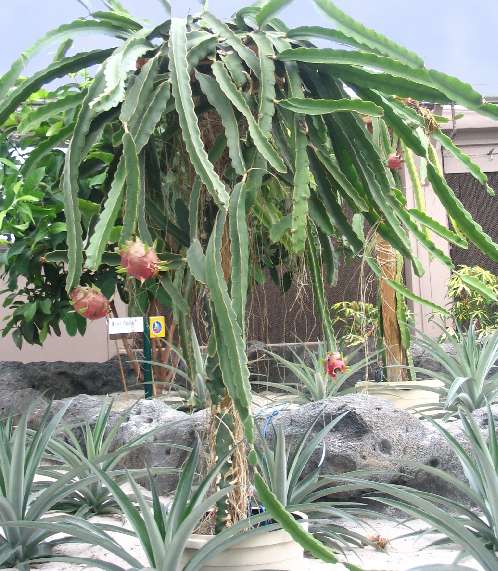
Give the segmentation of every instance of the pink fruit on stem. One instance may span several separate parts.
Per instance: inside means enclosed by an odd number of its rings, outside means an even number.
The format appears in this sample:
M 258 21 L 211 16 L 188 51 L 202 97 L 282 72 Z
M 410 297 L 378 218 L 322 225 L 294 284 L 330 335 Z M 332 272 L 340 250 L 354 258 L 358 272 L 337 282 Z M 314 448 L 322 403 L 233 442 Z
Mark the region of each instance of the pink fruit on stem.
M 326 373 L 334 379 L 336 378 L 338 372 L 344 372 L 347 367 L 345 362 L 342 356 L 339 352 L 334 352 L 327 355 L 325 363 Z
M 121 266 L 125 269 L 127 274 L 138 279 L 142 282 L 157 275 L 160 268 L 160 261 L 155 249 L 146 245 L 138 238 L 133 241 L 128 241 L 120 251 L 121 261 Z
M 403 163 L 403 159 L 400 154 L 394 153 L 388 157 L 387 164 L 388 168 L 394 170 L 398 170 L 402 168 Z
M 102 293 L 100 289 L 95 286 L 79 286 L 72 290 L 70 294 L 71 301 L 75 310 L 84 317 L 89 320 L 96 320 L 107 316 L 109 312 L 109 301 Z

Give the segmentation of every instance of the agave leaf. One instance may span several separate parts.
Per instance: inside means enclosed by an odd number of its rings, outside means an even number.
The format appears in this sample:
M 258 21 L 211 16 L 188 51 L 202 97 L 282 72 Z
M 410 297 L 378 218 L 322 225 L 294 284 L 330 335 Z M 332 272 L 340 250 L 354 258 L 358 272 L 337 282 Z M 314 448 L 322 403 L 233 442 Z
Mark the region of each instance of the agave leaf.
M 378 117 L 383 115 L 383 109 L 378 105 L 365 101 L 354 99 L 316 99 L 292 97 L 290 98 L 278 101 L 279 105 L 295 113 L 314 115 L 319 115 L 337 112 L 351 111 Z
M 229 201 L 229 197 L 224 184 L 216 173 L 212 164 L 209 160 L 202 141 L 190 85 L 190 77 L 187 70 L 186 23 L 185 19 L 173 18 L 171 22 L 171 32 L 169 49 L 171 80 L 174 97 L 184 141 L 191 161 L 206 187 L 220 208 L 226 209 Z
M 409 65 L 419 68 L 423 67 L 423 61 L 419 56 L 373 30 L 367 28 L 352 18 L 342 11 L 330 0 L 315 0 L 315 2 L 325 13 L 329 17 L 336 22 L 340 29 L 356 40 L 368 46 L 372 49 Z

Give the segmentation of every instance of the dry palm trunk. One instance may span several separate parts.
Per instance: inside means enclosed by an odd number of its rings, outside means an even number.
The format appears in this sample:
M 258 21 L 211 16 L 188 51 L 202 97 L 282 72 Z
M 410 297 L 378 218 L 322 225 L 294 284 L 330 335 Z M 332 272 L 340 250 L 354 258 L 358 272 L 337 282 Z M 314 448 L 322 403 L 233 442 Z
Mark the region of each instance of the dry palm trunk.
M 382 328 L 386 359 L 386 370 L 387 380 L 393 382 L 406 380 L 406 352 L 403 348 L 400 327 L 397 314 L 397 304 L 396 291 L 383 279 L 381 279 L 380 286 L 380 298 L 382 322 Z M 392 280 L 396 280 L 398 271 L 397 257 L 397 253 L 388 242 L 378 235 L 376 237 L 375 249 L 377 261 L 380 267 L 383 278 Z

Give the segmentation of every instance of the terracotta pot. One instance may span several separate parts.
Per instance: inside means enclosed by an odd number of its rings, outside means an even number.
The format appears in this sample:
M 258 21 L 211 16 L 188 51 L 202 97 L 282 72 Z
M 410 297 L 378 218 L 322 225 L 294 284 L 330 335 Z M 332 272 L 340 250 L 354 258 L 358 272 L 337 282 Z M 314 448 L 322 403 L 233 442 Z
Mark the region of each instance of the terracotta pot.
M 277 530 L 252 537 L 248 534 L 248 538 L 220 553 L 207 562 L 199 571 L 257 571 L 261 570 L 300 571 L 304 568 L 304 549 L 294 541 L 288 533 L 282 530 Z M 213 536 L 194 534 L 188 541 L 184 556 L 184 563 L 191 559 L 195 553 L 210 541 Z M 303 519 L 307 519 L 307 515 L 299 513 L 298 516 Z M 301 524 L 308 530 L 308 524 L 305 520 Z
M 376 383 L 378 382 L 363 381 L 356 384 L 356 392 L 368 394 L 390 401 L 396 408 L 407 410 L 415 407 L 431 405 L 437 405 L 439 401 L 439 394 L 430 390 L 424 390 L 424 387 L 433 388 L 438 388 L 443 386 L 442 381 L 431 379 L 421 381 L 387 382 Z

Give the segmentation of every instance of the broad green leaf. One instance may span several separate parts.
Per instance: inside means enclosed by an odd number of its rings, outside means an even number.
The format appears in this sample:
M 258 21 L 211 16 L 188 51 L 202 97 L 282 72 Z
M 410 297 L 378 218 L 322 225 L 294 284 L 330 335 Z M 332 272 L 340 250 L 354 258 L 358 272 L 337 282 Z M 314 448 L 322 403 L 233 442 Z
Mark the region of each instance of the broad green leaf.
M 409 65 L 420 68 L 424 65 L 423 61 L 419 56 L 403 47 L 377 32 L 366 27 L 352 18 L 341 10 L 330 0 L 314 0 L 317 5 L 338 25 L 340 29 L 358 41 L 368 46 L 372 49 Z
M 267 0 L 261 7 L 256 17 L 256 21 L 259 27 L 262 28 L 283 8 L 294 0 Z
M 452 141 L 452 139 L 440 131 L 436 130 L 430 135 L 437 141 L 449 152 L 466 166 L 471 174 L 483 185 L 485 186 L 487 192 L 493 197 L 495 193 L 488 183 L 488 177 L 474 161 Z
M 212 66 L 213 73 L 219 85 L 235 107 L 243 114 L 247 121 L 251 137 L 260 154 L 279 172 L 286 172 L 286 167 L 278 153 L 265 136 L 255 119 L 250 108 L 242 95 L 231 80 L 225 67 L 221 62 L 215 62 Z
M 34 169 L 45 156 L 50 153 L 56 148 L 70 138 L 74 131 L 75 125 L 76 124 L 72 123 L 51 137 L 42 142 L 30 151 L 29 155 L 26 159 L 21 168 L 22 175 L 27 175 L 33 169 Z
M 208 101 L 215 109 L 220 116 L 225 132 L 229 154 L 234 170 L 240 175 L 244 173 L 246 169 L 240 143 L 240 135 L 237 120 L 231 103 L 220 88 L 217 82 L 210 76 L 196 71 L 195 74 L 200 86 Z
M 171 22 L 171 31 L 169 48 L 171 80 L 173 93 L 184 140 L 191 162 L 208 190 L 220 208 L 224 209 L 228 207 L 229 197 L 224 184 L 215 171 L 213 165 L 210 161 L 203 145 L 191 89 L 190 78 L 187 67 L 186 34 L 186 20 L 177 18 L 173 18 Z
M 440 306 L 426 299 L 420 297 L 415 294 L 400 283 L 399 282 L 384 278 L 382 278 L 385 282 L 389 284 L 396 292 L 408 299 L 416 303 L 419 303 L 426 306 L 430 308 L 437 313 L 439 313 L 446 317 L 450 317 L 450 313 L 447 310 Z
M 141 178 L 136 146 L 132 136 L 129 132 L 125 132 L 123 136 L 123 152 L 126 174 L 126 206 L 123 221 L 123 225 L 120 238 L 120 243 L 124 243 L 133 237 L 137 223 L 138 211 L 138 201 L 140 193 Z
M 24 81 L 16 88 L 11 91 L 4 99 L 0 99 L 0 124 L 3 124 L 22 102 L 26 100 L 30 95 L 38 90 L 44 85 L 56 79 L 64 77 L 68 74 L 76 72 L 102 62 L 110 56 L 113 50 L 107 49 L 105 50 L 97 50 L 74 55 L 51 64 L 43 70 L 36 73 L 28 79 Z
M 311 115 L 319 115 L 337 112 L 356 112 L 373 116 L 379 117 L 383 115 L 383 111 L 382 107 L 368 101 L 364 101 L 355 99 L 340 99 L 336 100 L 332 99 L 291 98 L 290 98 L 278 101 L 279 105 L 295 113 Z

